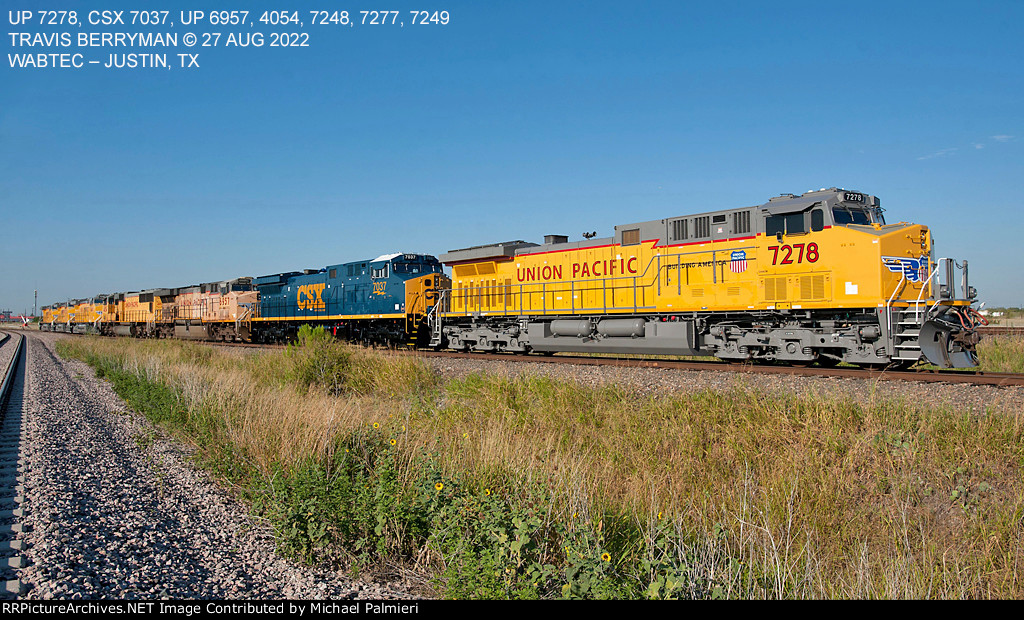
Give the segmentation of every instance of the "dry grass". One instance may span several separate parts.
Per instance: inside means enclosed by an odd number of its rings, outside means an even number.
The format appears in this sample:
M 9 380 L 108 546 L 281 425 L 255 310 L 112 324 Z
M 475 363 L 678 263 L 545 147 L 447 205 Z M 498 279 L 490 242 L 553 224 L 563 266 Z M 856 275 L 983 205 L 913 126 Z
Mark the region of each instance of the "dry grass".
M 1024 336 L 985 336 L 978 345 L 979 369 L 990 372 L 1024 373 Z
M 989 411 L 979 417 L 948 410 L 920 409 L 900 400 L 856 403 L 829 393 L 797 396 L 740 388 L 728 392 L 644 397 L 617 386 L 594 387 L 532 376 L 506 377 L 475 375 L 443 382 L 415 359 L 345 348 L 348 383 L 296 388 L 287 355 L 269 352 L 244 357 L 193 344 L 81 338 L 68 347 L 71 354 L 116 359 L 129 371 L 172 386 L 195 412 L 219 412 L 226 438 L 255 469 L 270 477 L 284 465 L 329 458 L 337 436 L 362 427 L 394 439 L 398 454 L 436 454 L 443 471 L 512 497 L 526 484 L 544 484 L 555 499 L 551 519 L 597 524 L 613 515 L 651 533 L 648 549 L 665 527 L 671 526 L 671 551 L 690 576 L 713 584 L 725 597 L 1016 598 L 1024 594 L 1020 572 L 1024 555 L 1024 422 L 1018 412 Z

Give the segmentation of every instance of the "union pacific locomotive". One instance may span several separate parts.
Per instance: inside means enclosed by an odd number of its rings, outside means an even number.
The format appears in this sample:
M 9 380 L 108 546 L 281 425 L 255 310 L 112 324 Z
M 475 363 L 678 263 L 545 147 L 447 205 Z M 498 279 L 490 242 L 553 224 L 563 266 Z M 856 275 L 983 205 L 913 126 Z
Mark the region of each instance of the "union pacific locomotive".
M 777 361 L 798 365 L 849 363 L 868 367 L 907 366 L 923 360 L 943 367 L 975 367 L 980 315 L 972 308 L 977 293 L 968 283 L 967 261 L 933 256 L 933 240 L 927 226 L 906 223 L 886 224 L 878 197 L 831 187 L 801 195 L 784 194 L 761 205 L 616 226 L 613 237 L 570 242 L 565 236 L 549 235 L 543 244 L 513 241 L 453 250 L 439 256 L 389 253 L 374 260 L 180 289 L 160 289 L 44 307 L 44 328 L 142 336 L 268 341 L 290 339 L 302 324 L 324 325 L 341 338 L 365 342 L 477 351 L 708 355 L 731 361 Z M 453 269 L 450 280 L 442 271 L 441 262 Z

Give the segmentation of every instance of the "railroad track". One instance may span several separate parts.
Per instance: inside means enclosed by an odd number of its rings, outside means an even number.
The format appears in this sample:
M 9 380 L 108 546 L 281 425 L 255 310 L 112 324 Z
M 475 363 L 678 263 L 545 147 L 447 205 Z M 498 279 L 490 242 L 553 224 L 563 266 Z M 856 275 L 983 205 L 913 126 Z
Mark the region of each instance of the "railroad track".
M 0 460 L 0 570 L 4 575 L 4 586 L 0 596 L 13 597 L 23 593 L 23 586 L 15 571 L 26 566 L 22 557 L 23 541 L 16 539 L 23 530 L 24 505 L 24 464 L 20 457 L 23 436 L 22 413 L 22 401 L 23 383 L 19 371 L 24 365 L 27 337 L 21 334 L 13 333 L 0 333 L 0 351 L 7 360 L 6 366 L 0 366 L 3 373 L 0 385 Z
M 1003 336 L 1009 335 L 1014 336 L 1019 336 L 1024 335 L 1024 327 L 1012 326 L 985 326 L 977 328 L 977 332 L 983 336 L 994 336 L 998 335 Z
M 509 362 L 524 362 L 626 367 L 760 374 L 783 374 L 799 376 L 807 376 L 932 383 L 955 383 L 1001 387 L 1024 386 L 1024 374 L 942 369 L 894 370 L 841 367 L 809 367 L 752 363 L 734 363 L 710 361 L 696 361 L 650 357 L 638 358 L 597 357 L 576 355 L 558 354 L 551 356 L 498 353 L 414 350 L 390 350 L 391 353 L 424 357 L 455 358 Z M 212 346 L 261 349 L 282 349 L 286 345 L 195 341 Z M 998 329 L 1019 330 L 1024 334 L 1024 328 L 999 328 L 987 327 L 986 330 Z M 1001 334 L 1010 334 L 1016 332 L 995 332 Z M 994 336 L 992 331 L 982 332 Z
M 418 352 L 401 352 L 402 353 L 430 357 L 440 357 L 547 363 L 563 363 L 581 365 L 610 366 L 633 368 L 652 368 L 697 371 L 725 372 L 759 374 L 782 374 L 800 376 L 833 377 L 873 380 L 906 381 L 933 383 L 961 383 L 1002 387 L 1024 386 L 1024 374 L 996 373 L 977 371 L 931 370 L 915 370 L 899 371 L 836 367 L 831 368 L 786 366 L 782 365 L 693 361 L 658 359 L 624 359 L 560 355 L 554 356 L 512 356 L 504 354 L 439 352 Z
M 1003 387 L 1024 386 L 1024 374 L 956 370 L 926 369 L 897 371 L 881 369 L 877 370 L 845 367 L 806 367 L 782 365 L 683 360 L 655 358 L 628 358 L 600 357 L 560 354 L 551 356 L 531 355 L 524 356 L 498 353 L 435 351 L 420 350 L 412 351 L 397 350 L 391 353 L 424 357 L 487 360 L 507 362 L 523 362 L 666 369 L 700 371 L 828 377 L 894 381 L 908 381 L 930 383 L 959 383 Z M 215 346 L 274 349 L 284 348 L 284 345 L 277 345 L 242 343 L 209 343 Z

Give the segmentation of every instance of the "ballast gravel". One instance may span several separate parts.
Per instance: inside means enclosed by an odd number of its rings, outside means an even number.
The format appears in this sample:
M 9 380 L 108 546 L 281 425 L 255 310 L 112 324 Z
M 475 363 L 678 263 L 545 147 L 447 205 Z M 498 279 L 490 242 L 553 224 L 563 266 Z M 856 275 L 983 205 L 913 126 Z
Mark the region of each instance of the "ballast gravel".
M 968 412 L 977 414 L 1024 413 L 1024 387 L 1000 387 L 954 383 L 930 383 L 884 380 L 723 371 L 694 371 L 665 368 L 600 366 L 573 364 L 518 361 L 507 362 L 481 359 L 421 357 L 445 378 L 461 377 L 474 373 L 484 373 L 512 378 L 527 375 L 574 381 L 587 386 L 618 385 L 641 397 L 692 393 L 702 391 L 754 390 L 783 395 L 795 395 L 810 398 L 845 398 L 860 403 L 899 403 L 928 408 L 943 408 L 956 412 Z
M 0 331 L 0 339 L 4 342 L 0 342 L 0 383 L 3 379 L 2 374 L 7 368 L 19 341 L 19 337 L 15 331 L 7 332 L 9 336 L 6 340 L 3 338 L 4 333 Z
M 188 462 L 188 449 L 161 436 L 144 418 L 135 414 L 83 363 L 59 359 L 52 346 L 58 334 L 29 335 L 25 412 L 29 436 L 23 454 L 27 461 L 25 488 L 28 532 L 22 534 L 30 566 L 19 571 L 28 598 L 205 599 L 401 599 L 412 597 L 395 586 L 349 580 L 344 574 L 298 565 L 276 555 L 271 531 Z

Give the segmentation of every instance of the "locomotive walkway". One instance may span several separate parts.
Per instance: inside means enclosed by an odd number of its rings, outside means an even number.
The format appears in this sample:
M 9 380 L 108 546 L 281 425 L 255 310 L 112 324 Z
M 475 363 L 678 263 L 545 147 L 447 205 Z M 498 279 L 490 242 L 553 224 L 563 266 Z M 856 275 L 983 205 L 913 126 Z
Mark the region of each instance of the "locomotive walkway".
M 27 357 L 18 368 L 6 417 L 23 438 L 18 466 L 5 459 L 16 450 L 6 434 L 0 440 L 0 479 L 7 481 L 0 493 L 0 505 L 11 541 L 3 547 L 13 559 L 3 558 L 8 595 L 33 599 L 116 598 L 372 599 L 409 598 L 407 594 L 376 584 L 352 581 L 343 574 L 296 565 L 275 554 L 272 532 L 188 462 L 188 450 L 160 435 L 146 420 L 135 414 L 84 363 L 62 360 L 53 352 L 54 334 L 25 333 Z M 13 509 L 7 499 L 17 469 L 17 495 L 24 511 Z M 14 335 L 0 349 L 1 356 L 22 335 Z

